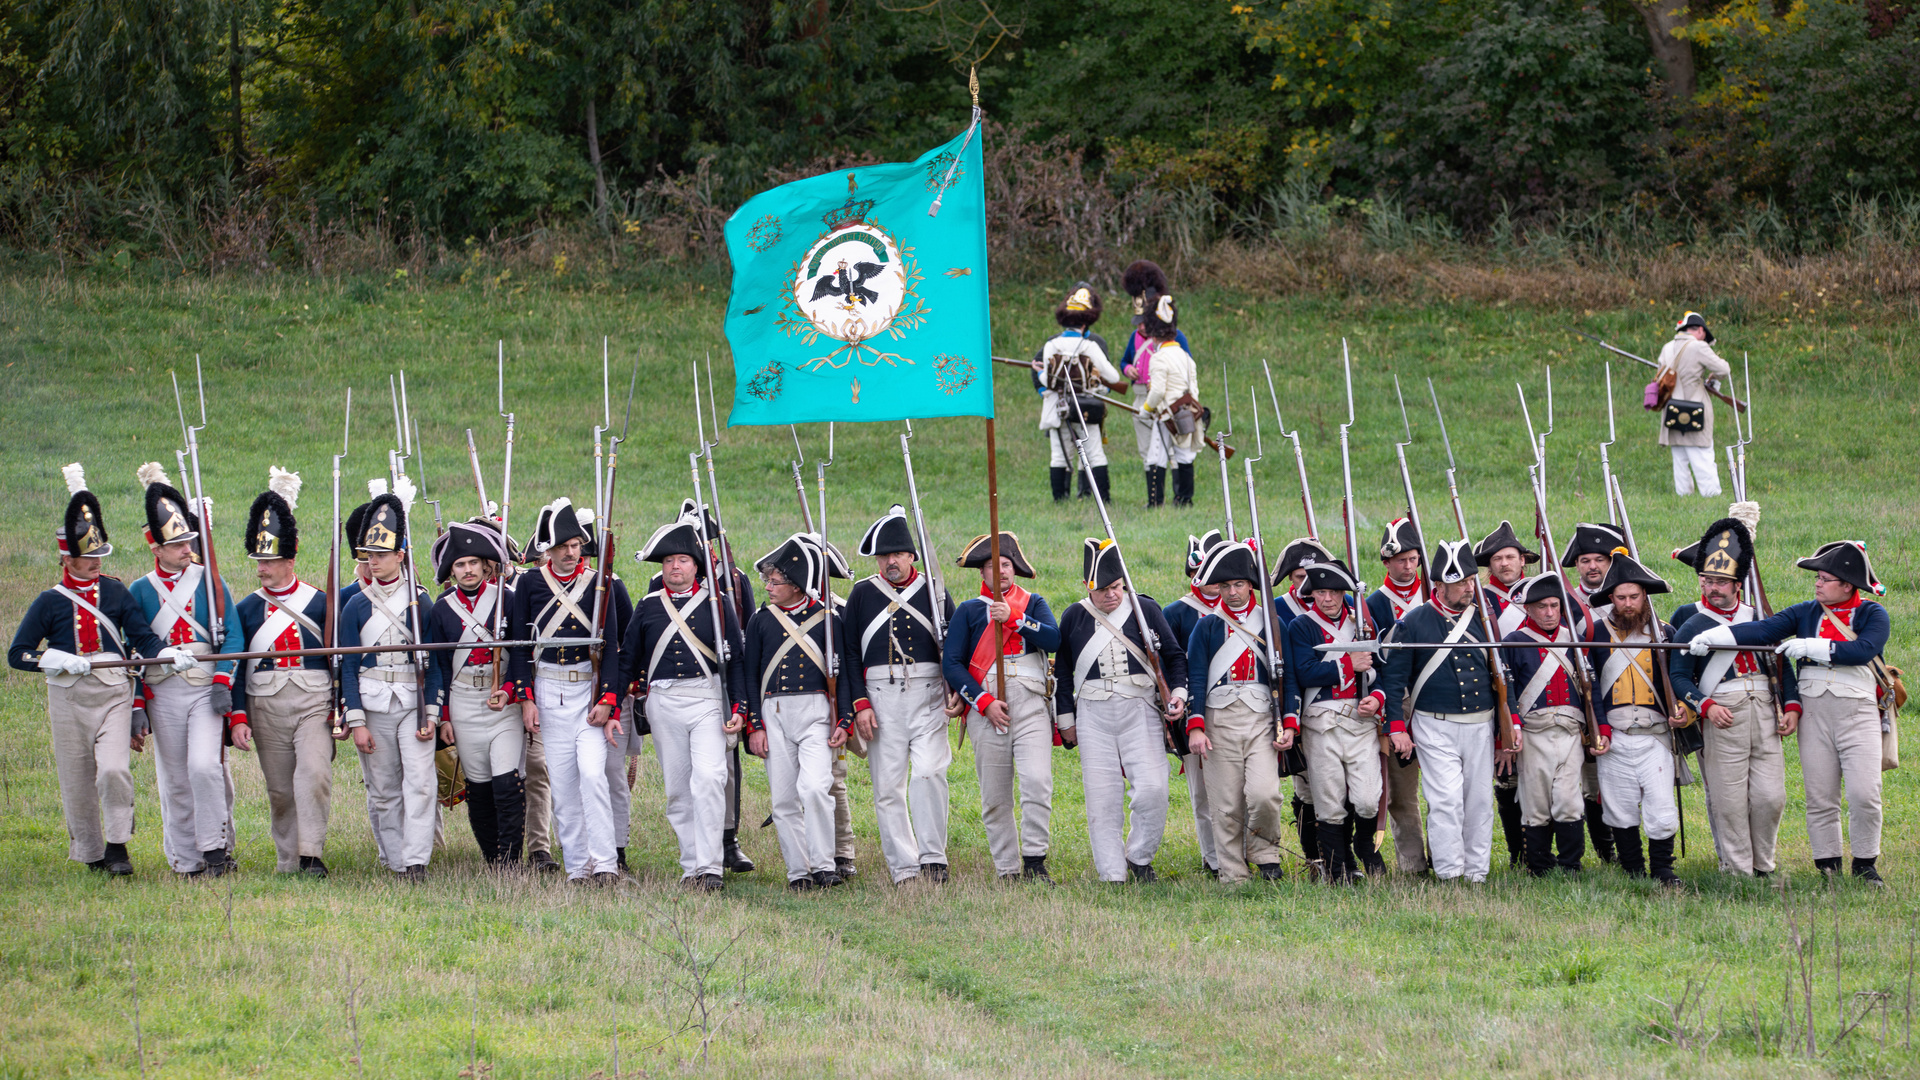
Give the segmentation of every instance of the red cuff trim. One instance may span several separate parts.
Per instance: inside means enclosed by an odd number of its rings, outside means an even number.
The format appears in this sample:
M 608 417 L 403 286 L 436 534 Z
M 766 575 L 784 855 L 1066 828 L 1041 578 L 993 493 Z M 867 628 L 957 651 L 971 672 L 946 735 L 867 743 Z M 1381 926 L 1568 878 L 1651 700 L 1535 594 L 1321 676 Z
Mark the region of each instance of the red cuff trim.
M 1203 713 L 1196 712 L 1190 713 L 1186 730 L 1190 733 L 1197 730 L 1201 731 L 1205 731 L 1205 718 Z
M 1700 714 L 1704 715 L 1707 710 L 1714 706 L 1715 703 L 1713 699 L 1709 697 L 1702 700 L 1699 710 Z
M 976 699 L 974 706 L 975 710 L 984 716 L 988 707 L 997 699 L 990 693 L 986 692 L 982 692 Z
M 851 717 L 841 717 L 837 722 L 837 726 L 840 730 L 847 731 L 851 730 L 853 722 Z
M 1283 727 L 1287 730 L 1297 731 L 1299 729 L 1298 716 L 1294 714 L 1288 714 L 1283 717 Z
M 862 710 L 872 710 L 871 700 L 866 697 L 862 697 L 853 701 L 853 708 L 856 713 Z
M 216 684 L 231 688 L 232 683 L 231 676 L 227 673 L 216 673 L 212 680 Z
M 1597 725 L 1600 736 L 1611 741 L 1612 734 L 1610 725 L 1606 723 L 1600 723 Z
M 1784 706 L 1784 711 L 1795 713 L 1797 714 L 1803 712 L 1801 704 L 1797 702 L 1789 703 Z
M 618 700 L 615 694 L 610 691 L 601 695 L 595 704 L 614 706 L 617 713 L 618 704 Z
M 1368 694 L 1367 697 L 1376 702 L 1380 709 L 1384 711 L 1386 700 L 1384 692 L 1376 690 Z
M 1388 725 L 1389 733 L 1407 733 L 1408 730 L 1405 719 L 1391 720 Z
M 226 719 L 228 729 L 241 724 L 250 724 L 247 715 L 244 711 L 237 710 L 228 714 Z

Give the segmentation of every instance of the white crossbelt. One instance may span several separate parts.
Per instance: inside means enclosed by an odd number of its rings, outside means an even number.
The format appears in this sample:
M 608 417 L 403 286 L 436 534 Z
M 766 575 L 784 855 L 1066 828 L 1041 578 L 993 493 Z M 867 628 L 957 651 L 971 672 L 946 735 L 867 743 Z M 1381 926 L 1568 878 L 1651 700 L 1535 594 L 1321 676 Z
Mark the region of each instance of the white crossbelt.
M 361 643 L 377 645 L 413 643 L 406 621 L 407 598 L 401 592 L 405 582 L 397 583 L 393 591 L 383 595 L 378 587 L 371 584 L 363 588 L 362 594 L 368 598 L 370 605 L 370 615 L 361 627 Z M 412 667 L 412 654 L 391 652 L 375 654 L 375 666 L 396 667 Z
M 1596 700 L 1604 701 L 1609 699 L 1612 688 L 1628 669 L 1641 670 L 1636 660 L 1637 656 L 1649 652 L 1644 649 L 1634 650 L 1615 648 L 1609 652 L 1609 656 L 1600 673 L 1599 684 L 1595 689 Z M 1606 624 L 1610 642 L 1621 644 L 1631 643 L 1634 639 L 1618 637 L 1612 623 Z M 1643 671 L 1641 678 L 1647 678 Z
M 1146 653 L 1126 635 L 1124 627 L 1134 614 L 1128 604 L 1120 623 L 1116 625 L 1093 605 L 1089 597 L 1077 602 L 1095 620 L 1095 629 L 1076 659 L 1073 684 L 1076 695 L 1086 681 L 1093 665 L 1106 650 L 1109 644 L 1117 641 L 1148 673 L 1154 669 Z M 1130 674 L 1124 671 L 1106 672 L 1103 667 L 1103 677 L 1115 681 L 1124 679 Z
M 1729 670 L 1733 667 L 1739 654 L 1728 649 L 1714 652 L 1703 669 L 1698 684 L 1703 698 L 1712 698 L 1715 692 L 1725 679 Z M 1703 602 L 1697 609 L 1723 626 L 1753 621 L 1755 613 L 1751 605 L 1740 603 L 1731 617 L 1725 616 L 1711 608 Z
M 1304 617 L 1308 618 L 1320 627 L 1329 642 L 1344 643 L 1355 641 L 1357 634 L 1357 621 L 1345 621 L 1337 627 L 1330 623 L 1314 608 L 1310 608 Z M 1306 690 L 1301 707 L 1311 706 L 1325 690 L 1325 686 L 1309 686 Z M 1345 689 L 1347 682 L 1344 672 L 1341 683 L 1337 689 Z
M 170 584 L 155 570 L 144 576 L 156 593 L 161 606 L 150 623 L 154 633 L 164 641 L 170 640 L 174 627 L 181 621 L 186 622 L 198 638 L 211 642 L 212 636 L 208 629 L 190 613 L 193 599 L 205 575 L 204 568 L 197 563 L 189 565 L 177 581 Z M 179 598 L 180 594 L 187 598 L 183 607 Z
M 122 656 L 127 656 L 127 651 L 118 628 L 101 610 L 78 593 L 62 584 L 54 586 L 54 591 L 69 599 L 72 603 L 90 613 L 96 620 L 98 628 L 102 630 L 112 639 Z
M 577 603 L 585 595 L 595 576 L 595 571 L 588 567 L 568 590 L 563 588 L 548 566 L 543 564 L 539 571 L 550 589 L 551 599 L 535 622 L 540 625 L 540 639 L 555 639 L 569 614 L 591 633 L 593 620 L 581 610 Z M 551 619 L 541 624 L 549 612 L 555 612 Z
M 462 622 L 461 642 L 484 643 L 496 640 L 487 623 L 501 597 L 499 588 L 483 581 L 481 595 L 472 612 L 468 611 L 465 604 L 456 597 L 448 597 L 448 606 Z M 453 671 L 457 674 L 465 671 L 469 659 L 475 648 L 456 649 L 453 659 Z
M 889 606 L 871 620 L 862 632 L 860 657 L 864 659 L 870 642 L 884 628 L 892 637 L 891 622 L 894 611 L 904 610 L 925 628 L 939 646 L 942 642 L 929 617 L 909 601 L 926 589 L 927 575 L 917 575 L 915 581 L 903 592 L 895 590 L 883 576 L 875 574 L 868 579 L 889 602 Z M 904 651 L 896 639 L 893 643 L 895 653 L 904 656 Z
M 769 604 L 765 609 L 773 614 L 785 633 L 786 639 L 764 666 L 760 684 L 761 695 L 765 696 L 767 687 L 773 674 L 778 670 L 788 652 L 797 647 L 825 674 L 826 668 L 821 650 L 810 638 L 810 630 L 824 619 L 827 609 L 823 607 L 801 623 L 796 623 L 776 604 Z
M 716 666 L 719 661 L 717 652 L 702 642 L 681 614 L 672 597 L 663 589 L 649 594 L 645 599 L 658 598 L 667 616 L 674 626 L 674 633 L 664 634 L 657 640 L 647 665 L 646 673 L 649 684 L 653 681 L 653 676 L 666 652 L 676 638 L 684 639 L 692 652 L 703 679 L 711 679 L 715 671 L 707 664 L 710 659 Z M 701 601 L 701 586 L 696 586 L 686 602 L 690 610 Z
M 1207 683 L 1209 688 L 1217 685 L 1233 668 L 1241 657 L 1257 650 L 1266 650 L 1267 644 L 1254 629 L 1227 610 L 1223 604 L 1218 613 L 1222 618 L 1231 633 L 1224 644 L 1209 660 Z M 1258 669 L 1259 656 L 1256 652 L 1256 673 Z M 1257 603 L 1252 611 L 1261 610 Z
M 1450 647 L 1433 651 L 1433 657 L 1420 672 L 1414 683 L 1408 699 L 1410 705 L 1417 702 L 1426 684 L 1455 650 Z M 1442 643 L 1451 647 L 1463 640 L 1468 629 L 1474 620 L 1475 610 L 1470 606 L 1460 612 Z
M 1542 658 L 1539 666 L 1520 694 L 1518 715 L 1524 716 L 1534 711 L 1535 704 L 1550 685 L 1555 674 L 1568 671 L 1562 659 L 1563 649 L 1542 649 Z M 1522 627 L 1522 631 L 1535 640 L 1543 642 L 1569 640 L 1560 636 L 1566 627 L 1558 628 L 1554 637 L 1549 639 L 1528 628 Z

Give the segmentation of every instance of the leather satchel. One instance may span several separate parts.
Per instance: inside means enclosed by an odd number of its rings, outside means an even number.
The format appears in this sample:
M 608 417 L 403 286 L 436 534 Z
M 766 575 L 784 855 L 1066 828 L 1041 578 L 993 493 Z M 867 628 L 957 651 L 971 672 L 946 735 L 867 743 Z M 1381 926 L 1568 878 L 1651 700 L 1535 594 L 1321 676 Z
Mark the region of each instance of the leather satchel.
M 1667 429 L 1676 433 L 1688 434 L 1704 432 L 1706 423 L 1706 404 L 1699 402 L 1671 399 L 1666 402 L 1663 418 L 1663 424 Z

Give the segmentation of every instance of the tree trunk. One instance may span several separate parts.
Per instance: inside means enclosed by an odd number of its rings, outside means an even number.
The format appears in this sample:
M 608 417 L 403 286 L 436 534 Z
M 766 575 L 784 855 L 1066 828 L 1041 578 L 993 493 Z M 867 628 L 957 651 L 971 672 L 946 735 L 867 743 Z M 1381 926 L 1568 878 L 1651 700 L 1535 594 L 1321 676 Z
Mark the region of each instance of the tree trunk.
M 240 37 L 240 18 L 236 12 L 230 20 L 230 46 L 229 69 L 232 122 L 232 153 L 237 170 L 244 170 L 247 158 L 244 140 L 242 93 L 242 80 L 243 70 Z
M 1690 19 L 1684 0 L 1635 0 L 1632 5 L 1640 14 L 1647 28 L 1652 50 L 1664 70 L 1666 82 L 1665 93 L 1668 101 L 1681 102 L 1690 99 L 1695 92 L 1695 68 L 1690 42 L 1674 34 L 1687 27 Z
M 604 230 L 607 225 L 608 197 L 597 130 L 596 104 L 591 93 L 586 101 L 586 119 L 589 156 L 594 171 L 595 191 L 595 218 Z

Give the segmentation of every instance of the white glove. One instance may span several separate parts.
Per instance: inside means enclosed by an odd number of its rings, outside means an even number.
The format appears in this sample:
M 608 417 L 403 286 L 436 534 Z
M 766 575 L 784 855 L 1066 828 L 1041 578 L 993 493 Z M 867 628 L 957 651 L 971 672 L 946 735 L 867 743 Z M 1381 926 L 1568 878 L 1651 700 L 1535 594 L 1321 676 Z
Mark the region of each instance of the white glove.
M 1792 660 L 1811 660 L 1821 664 L 1830 664 L 1831 650 L 1831 642 L 1823 638 L 1793 638 L 1782 643 L 1776 648 L 1775 652 Z
M 350 729 L 366 726 L 366 716 L 364 711 L 360 709 L 349 709 L 344 713 L 343 727 Z
M 1707 656 L 1714 646 L 1729 646 L 1737 643 L 1733 630 L 1728 626 L 1715 626 L 1690 639 L 1688 653 L 1694 656 Z
M 158 658 L 171 660 L 172 671 L 181 672 L 192 670 L 197 666 L 197 660 L 193 654 L 179 647 L 169 646 L 159 651 Z
M 37 664 L 41 670 L 51 673 L 60 673 L 76 675 L 84 675 L 91 671 L 91 664 L 89 660 L 72 653 L 50 648 L 42 653 Z

